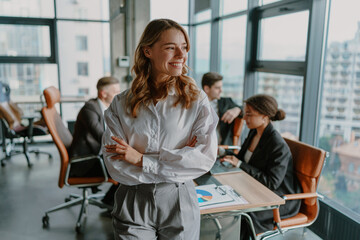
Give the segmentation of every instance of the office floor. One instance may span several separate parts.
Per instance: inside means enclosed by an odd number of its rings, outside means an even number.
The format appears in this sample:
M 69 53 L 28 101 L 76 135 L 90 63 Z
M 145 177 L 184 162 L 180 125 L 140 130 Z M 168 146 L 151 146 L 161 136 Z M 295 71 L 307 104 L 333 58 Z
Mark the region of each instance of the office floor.
M 65 240 L 69 240 L 73 239 L 78 240 L 109 240 L 113 239 L 112 226 L 111 220 L 103 209 L 92 206 L 90 206 L 84 227 L 84 233 L 78 235 L 75 231 L 75 225 L 79 210 L 79 206 L 74 207 L 49 214 L 50 220 L 50 226 L 47 230 L 42 228 L 42 217 L 45 210 L 63 202 L 69 193 L 80 193 L 79 190 L 65 187 L 61 189 L 57 186 L 59 166 L 59 156 L 56 147 L 52 144 L 39 144 L 30 147 L 39 149 L 53 153 L 53 160 L 48 160 L 47 156 L 41 154 L 38 159 L 33 153 L 31 156 L 33 166 L 30 170 L 27 166 L 26 161 L 23 155 L 14 156 L 10 161 L 7 161 L 6 167 L 0 168 L 0 235 L 2 240 Z M 271 239 L 286 239 L 297 240 L 299 239 L 316 240 L 320 239 L 308 229 L 303 239 L 302 230 L 289 231 L 285 236 L 278 236 Z M 106 185 L 102 187 L 104 193 L 110 185 Z M 1 152 L 0 157 L 4 157 Z

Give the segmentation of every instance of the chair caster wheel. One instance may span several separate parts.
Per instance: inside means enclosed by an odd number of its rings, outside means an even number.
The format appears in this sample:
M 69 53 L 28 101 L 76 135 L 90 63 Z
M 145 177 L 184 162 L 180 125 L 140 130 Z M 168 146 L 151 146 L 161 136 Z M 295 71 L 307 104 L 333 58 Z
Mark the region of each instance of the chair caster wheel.
M 48 228 L 49 226 L 49 219 L 48 215 L 46 215 L 42 218 L 43 228 Z
M 5 167 L 6 166 L 5 162 L 2 161 L 1 163 L 1 167 Z

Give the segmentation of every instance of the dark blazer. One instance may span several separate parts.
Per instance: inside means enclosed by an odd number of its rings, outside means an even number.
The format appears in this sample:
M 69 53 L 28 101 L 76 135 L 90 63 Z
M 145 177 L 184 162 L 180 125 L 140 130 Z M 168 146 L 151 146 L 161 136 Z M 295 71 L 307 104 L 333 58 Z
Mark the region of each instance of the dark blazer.
M 235 107 L 239 107 L 241 109 L 241 113 L 238 117 L 242 118 L 243 114 L 242 108 L 235 103 L 231 98 L 221 98 L 218 100 L 219 118 L 219 123 L 221 140 L 220 145 L 233 145 L 233 131 L 234 121 L 230 124 L 224 122 L 220 120 L 226 111 L 230 109 Z
M 242 169 L 278 195 L 281 196 L 285 194 L 301 193 L 301 187 L 293 171 L 293 162 L 291 152 L 285 141 L 271 123 L 269 124 L 265 129 L 248 163 L 244 161 L 244 156 L 251 143 L 252 139 L 257 134 L 256 129 L 250 130 L 248 136 L 244 142 L 239 153 L 238 153 L 237 158 L 243 161 L 240 167 Z M 250 214 L 253 220 L 256 232 L 258 233 L 273 229 L 274 226 L 272 222 L 273 217 L 272 210 L 267 211 L 257 212 Z M 300 206 L 300 200 L 295 200 L 293 201 L 287 201 L 285 205 L 280 206 L 280 211 L 281 217 L 287 218 L 293 216 L 298 213 Z
M 81 109 L 78 115 L 74 128 L 73 140 L 71 145 L 69 149 L 69 153 L 70 157 L 82 156 L 91 155 L 98 155 L 101 147 L 102 136 L 105 130 L 104 125 L 104 119 L 102 111 L 97 99 L 90 99 Z M 98 165 L 97 161 L 89 161 L 79 164 L 73 164 L 71 169 L 70 176 L 74 177 L 77 176 L 102 176 L 100 165 Z

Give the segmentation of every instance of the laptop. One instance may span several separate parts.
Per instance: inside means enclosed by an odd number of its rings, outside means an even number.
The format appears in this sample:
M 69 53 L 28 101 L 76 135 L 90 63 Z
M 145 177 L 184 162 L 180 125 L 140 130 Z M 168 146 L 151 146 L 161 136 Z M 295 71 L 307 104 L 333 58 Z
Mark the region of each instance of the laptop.
M 239 168 L 235 167 L 231 164 L 227 162 L 220 162 L 220 159 L 218 158 L 213 166 L 210 171 L 211 175 L 223 174 L 236 172 L 240 172 L 243 171 Z
M 198 185 L 205 185 L 214 184 L 218 186 L 222 185 L 218 180 L 213 177 L 213 176 L 223 174 L 238 172 L 239 172 L 243 171 L 239 168 L 233 167 L 234 166 L 227 162 L 225 162 L 221 163 L 219 159 L 218 158 L 210 171 L 194 180 Z

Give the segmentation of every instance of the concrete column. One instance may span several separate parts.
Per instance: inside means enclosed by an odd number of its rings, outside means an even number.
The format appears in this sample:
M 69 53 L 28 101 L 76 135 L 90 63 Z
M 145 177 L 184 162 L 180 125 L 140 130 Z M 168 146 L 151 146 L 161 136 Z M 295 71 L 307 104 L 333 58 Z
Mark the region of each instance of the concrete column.
M 133 55 L 141 34 L 148 23 L 150 19 L 150 0 L 110 0 L 110 27 L 111 49 L 111 67 L 112 75 L 116 77 L 120 80 L 121 91 L 127 89 L 130 85 L 131 73 L 130 71 L 133 65 Z M 118 58 L 123 56 L 129 56 L 130 64 L 129 68 L 125 67 L 119 67 L 117 63 Z

